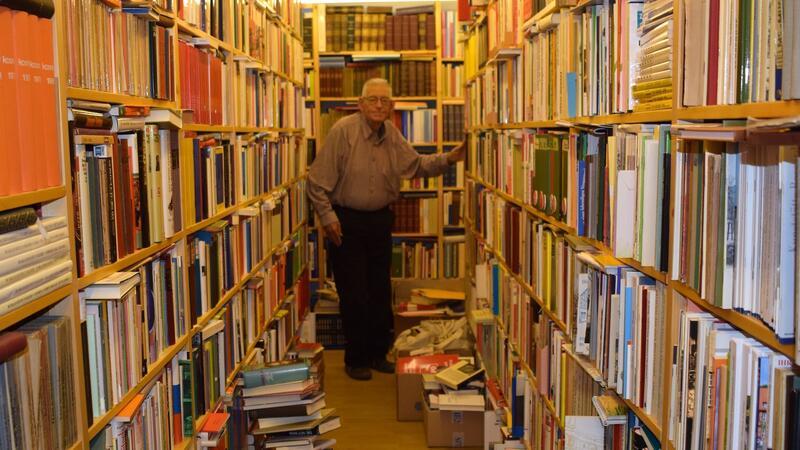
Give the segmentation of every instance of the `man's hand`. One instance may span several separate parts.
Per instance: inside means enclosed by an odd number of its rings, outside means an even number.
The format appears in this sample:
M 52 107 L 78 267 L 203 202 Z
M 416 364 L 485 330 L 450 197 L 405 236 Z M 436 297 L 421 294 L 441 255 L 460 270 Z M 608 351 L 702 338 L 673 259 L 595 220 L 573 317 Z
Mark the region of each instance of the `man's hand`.
M 447 160 L 449 164 L 454 164 L 457 162 L 465 160 L 466 152 L 466 140 L 447 153 Z
M 324 226 L 324 232 L 326 237 L 331 241 L 338 247 L 342 244 L 342 233 L 341 226 L 340 222 L 336 221 Z

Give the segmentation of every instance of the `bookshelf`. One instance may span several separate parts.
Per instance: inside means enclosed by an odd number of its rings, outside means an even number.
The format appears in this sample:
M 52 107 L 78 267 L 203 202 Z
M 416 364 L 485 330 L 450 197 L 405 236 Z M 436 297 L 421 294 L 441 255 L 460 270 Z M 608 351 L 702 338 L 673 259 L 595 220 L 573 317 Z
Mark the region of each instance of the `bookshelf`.
M 326 19 L 326 5 L 308 5 L 306 12 L 307 26 L 311 26 L 312 46 L 306 50 L 305 70 L 314 72 L 311 90 L 314 94 L 307 99 L 307 107 L 311 109 L 316 128 L 315 132 L 317 152 L 322 146 L 325 123 L 322 112 L 337 107 L 355 107 L 359 96 L 323 96 L 320 69 L 325 66 L 320 61 L 337 57 L 360 63 L 371 61 L 378 63 L 390 62 L 403 63 L 409 61 L 432 62 L 435 80 L 431 80 L 436 95 L 396 95 L 394 99 L 397 103 L 410 102 L 424 104 L 436 113 L 434 140 L 424 142 L 410 141 L 412 146 L 425 153 L 433 152 L 438 153 L 447 151 L 461 143 L 444 140 L 444 105 L 464 105 L 460 91 L 446 95 L 440 88 L 445 76 L 444 67 L 463 67 L 463 58 L 456 57 L 455 36 L 458 31 L 455 21 L 455 2 L 409 2 L 401 7 L 433 5 L 435 40 L 435 49 L 411 50 L 358 50 L 330 51 L 330 41 L 325 33 L 328 23 Z M 435 242 L 437 248 L 436 269 L 437 277 L 444 277 L 445 269 L 444 253 L 446 208 L 441 200 L 444 193 L 459 194 L 463 206 L 463 185 L 453 186 L 444 186 L 440 179 L 435 182 L 435 187 L 420 187 L 404 186 L 401 190 L 401 198 L 407 195 L 429 194 L 438 198 L 437 233 L 393 233 L 397 243 L 402 239 L 422 239 L 426 242 Z M 327 277 L 324 248 L 320 246 L 317 260 L 320 286 Z M 444 16 L 448 10 L 451 15 L 450 30 L 452 50 L 444 49 L 445 29 Z M 387 7 L 396 6 L 389 3 L 371 3 L 367 6 Z M 318 244 L 323 243 L 322 230 L 317 228 Z
M 737 67 L 734 53 L 732 70 L 752 71 L 753 86 L 746 101 L 732 100 L 706 71 L 698 81 L 695 58 L 718 58 L 719 67 L 730 58 L 720 36 L 718 53 L 691 52 L 688 22 L 695 20 L 694 2 L 599 2 L 592 0 L 494 0 L 471 8 L 472 19 L 466 26 L 464 66 L 468 129 L 472 137 L 466 177 L 468 281 L 472 311 L 470 322 L 477 336 L 501 336 L 482 345 L 481 352 L 510 399 L 512 381 L 527 376 L 533 419 L 524 432 L 526 448 L 563 448 L 566 415 L 597 415 L 590 397 L 604 391 L 626 405 L 634 418 L 665 449 L 689 448 L 685 415 L 687 388 L 709 405 L 717 403 L 688 383 L 682 364 L 700 357 L 687 351 L 687 327 L 697 327 L 705 345 L 722 335 L 776 361 L 769 371 L 798 377 L 795 266 L 790 265 L 787 278 L 770 286 L 788 286 L 789 293 L 759 297 L 758 305 L 724 306 L 743 294 L 720 294 L 724 253 L 715 254 L 723 235 L 709 234 L 724 221 L 716 217 L 722 204 L 710 203 L 717 193 L 728 198 L 712 171 L 722 154 L 722 167 L 749 168 L 748 163 L 724 163 L 726 154 L 754 152 L 765 158 L 793 145 L 793 130 L 759 130 L 749 119 L 797 118 L 800 106 L 795 98 L 764 102 L 776 90 L 766 58 L 751 68 Z M 609 47 L 584 35 L 589 20 L 626 21 L 624 8 L 643 10 L 644 30 L 652 19 L 670 29 L 660 53 L 668 52 L 657 78 L 664 86 L 662 103 L 640 95 L 635 86 L 645 83 L 629 66 L 636 63 L 639 42 L 636 27 L 608 29 Z M 600 346 L 619 335 L 601 328 L 631 321 L 612 315 L 622 312 L 657 314 L 658 321 L 637 324 L 648 333 L 649 349 L 635 342 L 631 346 L 651 359 L 633 365 L 607 348 L 581 350 L 582 340 Z M 751 377 L 733 371 L 745 364 L 724 347 L 703 352 L 738 384 L 750 386 Z M 616 175 L 630 170 L 635 173 L 633 200 L 654 199 L 644 186 L 658 188 L 656 206 L 624 203 Z M 582 282 L 627 282 L 635 278 L 634 293 L 612 289 L 601 294 L 580 292 Z M 591 311 L 593 335 L 582 335 L 579 298 L 604 309 Z M 645 176 L 645 145 L 659 144 L 659 168 Z M 765 217 L 795 217 L 796 211 L 777 204 Z M 793 227 L 774 228 L 777 242 L 796 239 Z M 761 270 L 778 273 L 777 258 L 761 263 L 760 254 L 752 253 Z M 752 208 L 733 220 L 762 225 Z M 633 168 L 609 162 L 623 155 L 638 158 Z M 589 393 L 570 387 L 587 378 L 595 388 Z M 772 132 L 775 146 L 760 143 L 759 132 Z M 748 246 L 738 236 L 733 244 L 741 255 Z M 800 70 L 796 60 L 781 69 L 793 74 Z M 692 179 L 686 179 L 689 162 L 698 162 Z M 717 23 L 707 10 L 702 18 L 722 27 L 733 22 Z M 632 234 L 629 250 L 623 235 L 630 223 Z M 783 310 L 783 323 L 766 306 Z M 783 186 L 779 192 L 795 201 L 793 192 Z M 771 177 L 790 180 L 795 176 L 776 172 Z M 654 64 L 650 56 L 641 63 L 644 71 Z M 646 9 L 657 3 L 662 7 L 657 15 Z M 702 84 L 703 98 L 690 96 Z M 662 222 L 647 222 L 648 210 Z M 791 152 L 786 158 L 790 167 L 797 165 Z M 492 312 L 490 322 L 480 312 L 487 308 Z M 547 359 L 536 352 L 549 347 Z M 612 181 L 589 177 L 612 175 Z M 591 70 L 585 57 L 592 54 Z M 781 388 L 769 383 L 769 392 Z M 782 261 L 796 259 L 793 252 Z M 778 335 L 780 326 L 789 334 Z
M 145 3 L 151 22 L 135 15 L 117 2 L 82 0 L 70 3 L 55 1 L 52 22 L 56 81 L 56 129 L 61 185 L 0 196 L 0 213 L 31 205 L 45 217 L 63 217 L 68 241 L 69 282 L 0 313 L 0 330 L 7 331 L 35 323 L 42 314 L 68 317 L 71 347 L 62 357 L 70 361 L 72 386 L 61 386 L 74 397 L 51 414 L 67 414 L 75 418 L 74 438 L 67 443 L 48 442 L 48 448 L 89 448 L 95 439 L 110 439 L 110 427 L 138 396 L 149 397 L 155 389 L 174 390 L 179 361 L 195 361 L 193 341 L 199 338 L 202 346 L 208 327 L 230 316 L 249 292 L 266 306 L 253 334 L 224 370 L 223 386 L 230 387 L 244 363 L 265 356 L 280 359 L 295 340 L 308 306 L 308 228 L 306 195 L 306 127 L 302 115 L 302 40 L 299 2 L 270 0 L 251 5 L 228 0 L 213 6 L 224 12 L 224 31 L 205 28 L 189 18 L 191 3 L 160 0 Z M 119 241 L 111 240 L 115 255 L 106 263 L 80 271 L 82 243 L 79 232 L 82 203 L 73 163 L 77 146 L 71 120 L 76 110 L 99 111 L 98 117 L 119 106 L 146 113 L 126 117 L 142 123 L 111 133 L 111 122 L 100 126 L 84 125 L 81 134 L 111 134 L 119 146 L 117 135 L 155 123 L 160 132 L 171 137 L 175 178 L 170 186 L 176 205 L 163 196 L 151 205 L 150 215 L 161 215 L 168 202 L 181 222 L 171 232 L 134 246 L 129 252 L 122 252 Z M 165 296 L 176 312 L 169 338 L 128 386 L 120 383 L 118 397 L 92 416 L 93 395 L 87 384 L 95 363 L 88 354 L 86 290 L 117 271 L 141 271 L 166 255 L 181 257 L 181 264 L 172 267 L 176 283 Z M 190 312 L 201 295 L 192 293 L 189 255 L 198 236 L 223 222 L 243 241 L 224 248 L 237 259 L 228 269 L 232 281 L 208 308 L 192 320 Z M 256 145 L 263 151 L 264 177 L 249 178 L 260 171 L 253 158 L 250 167 L 215 166 L 230 184 L 225 186 L 228 202 L 211 205 L 206 214 L 200 214 L 194 169 L 198 169 L 191 145 L 203 137 L 247 155 L 254 155 Z M 218 101 L 219 119 L 204 121 L 193 112 L 182 92 L 202 91 L 199 85 L 188 86 L 197 80 L 182 76 L 184 46 L 220 61 L 220 97 L 202 102 Z M 105 27 L 111 23 L 150 28 L 162 45 L 158 49 L 130 34 L 120 33 L 116 48 L 88 52 L 102 36 L 106 38 L 120 29 L 97 27 L 81 31 L 81 37 L 72 36 L 76 6 Z M 199 414 L 177 408 L 194 422 L 169 428 L 174 435 L 164 437 L 167 448 L 193 448 L 206 413 L 225 408 L 222 395 Z M 141 58 L 137 64 L 150 69 L 152 96 L 132 94 L 128 88 L 145 80 L 124 74 L 124 56 L 111 54 L 124 47 Z M 235 77 L 248 73 L 270 85 L 260 93 L 264 102 L 257 122 L 247 119 L 255 94 Z M 107 90 L 90 86 L 101 72 L 111 74 Z M 248 42 L 252 25 L 264 32 L 263 40 Z M 178 119 L 170 123 L 146 115 L 157 111 Z M 153 68 L 148 60 L 147 50 L 164 53 Z M 118 215 L 123 207 L 113 190 L 109 200 Z M 230 340 L 241 337 L 225 325 Z M 141 283 L 133 289 L 146 297 Z M 135 345 L 148 347 L 141 335 Z M 159 407 L 173 407 L 165 397 Z M 176 423 L 171 411 L 165 422 Z M 192 410 L 199 398 L 192 397 Z

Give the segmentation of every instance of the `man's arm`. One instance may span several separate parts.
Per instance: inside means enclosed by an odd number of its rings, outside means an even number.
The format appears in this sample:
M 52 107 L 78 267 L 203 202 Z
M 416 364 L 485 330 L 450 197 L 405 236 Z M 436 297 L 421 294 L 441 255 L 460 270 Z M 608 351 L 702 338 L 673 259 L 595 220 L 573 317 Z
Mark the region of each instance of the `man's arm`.
M 321 150 L 310 167 L 307 188 L 308 196 L 320 218 L 322 225 L 326 226 L 334 222 L 338 222 L 338 218 L 331 205 L 330 196 L 339 180 L 338 149 L 343 145 L 344 135 L 340 127 L 335 127 L 329 133 Z
M 447 153 L 428 155 L 420 154 L 400 135 L 397 154 L 398 156 L 398 165 L 401 177 L 407 179 L 411 178 L 437 176 L 445 173 L 451 165 L 464 160 L 465 146 L 463 143 Z

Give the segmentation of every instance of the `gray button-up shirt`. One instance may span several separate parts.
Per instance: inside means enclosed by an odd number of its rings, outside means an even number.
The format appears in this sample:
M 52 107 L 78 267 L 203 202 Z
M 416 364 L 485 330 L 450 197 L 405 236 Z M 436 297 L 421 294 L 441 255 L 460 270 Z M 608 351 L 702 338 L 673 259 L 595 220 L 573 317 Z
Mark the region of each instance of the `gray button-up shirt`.
M 339 220 L 332 208 L 332 204 L 359 210 L 372 211 L 381 209 L 393 202 L 399 197 L 401 179 L 441 175 L 449 166 L 446 154 L 420 155 L 405 139 L 397 128 L 388 119 L 380 130 L 373 131 L 360 112 L 341 119 L 333 126 L 327 135 L 323 146 L 309 170 L 308 195 L 320 217 L 323 226 Z

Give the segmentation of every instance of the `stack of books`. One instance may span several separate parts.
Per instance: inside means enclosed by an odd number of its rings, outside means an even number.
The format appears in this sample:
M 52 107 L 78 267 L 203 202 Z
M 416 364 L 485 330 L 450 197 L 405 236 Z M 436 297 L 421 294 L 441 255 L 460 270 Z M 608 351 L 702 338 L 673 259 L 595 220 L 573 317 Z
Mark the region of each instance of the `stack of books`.
M 485 411 L 485 383 L 483 379 L 484 369 L 479 368 L 467 359 L 461 359 L 460 361 L 433 374 L 423 374 L 423 381 L 426 397 L 432 410 L 455 411 Z
M 464 292 L 435 289 L 429 289 L 420 288 L 413 289 L 409 300 L 401 302 L 397 305 L 397 314 L 403 316 L 418 316 L 422 315 L 427 316 L 436 315 L 459 316 L 464 315 L 464 304 L 465 296 Z
M 320 436 L 341 426 L 341 421 L 334 408 L 326 408 L 325 395 L 320 384 L 321 372 L 312 360 L 285 360 L 277 363 L 252 365 L 244 367 L 233 393 L 233 406 L 231 410 L 231 431 L 233 448 L 289 448 L 296 450 L 326 449 L 335 445 L 335 439 L 324 439 Z M 310 348 L 301 350 L 317 359 L 322 352 Z

